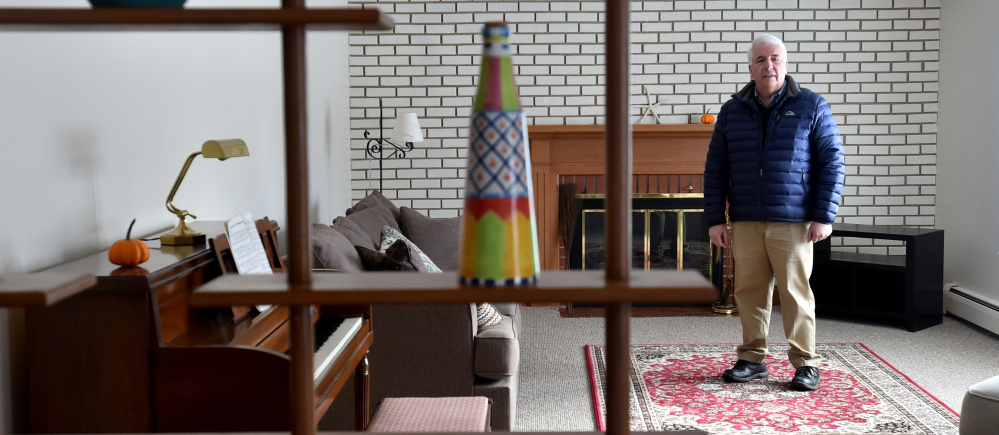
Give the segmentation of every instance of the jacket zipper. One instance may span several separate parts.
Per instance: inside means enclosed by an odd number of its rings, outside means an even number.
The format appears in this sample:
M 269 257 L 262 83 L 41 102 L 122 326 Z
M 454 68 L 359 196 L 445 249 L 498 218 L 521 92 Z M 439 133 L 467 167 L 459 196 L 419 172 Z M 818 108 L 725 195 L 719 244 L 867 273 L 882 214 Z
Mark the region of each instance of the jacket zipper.
M 762 151 L 759 158 L 760 177 L 759 180 L 759 215 L 761 221 L 766 220 L 765 204 L 763 203 L 765 186 L 764 179 L 764 169 L 765 155 L 770 136 L 772 136 L 775 132 L 775 127 L 781 117 L 779 107 L 783 105 L 783 101 L 782 101 L 770 111 L 772 117 L 775 110 L 777 113 L 775 120 L 774 118 L 772 124 L 770 119 L 766 120 L 768 124 L 767 133 L 763 138 Z M 757 114 L 761 115 L 758 109 Z
M 759 220 L 763 220 L 765 215 L 764 210 L 763 196 L 764 184 L 764 166 L 767 137 L 764 134 L 761 138 L 762 142 L 760 146 L 761 150 L 758 159 L 758 163 L 760 175 L 758 182 L 759 209 L 758 210 Z M 758 117 L 762 117 L 762 112 L 754 104 L 753 106 Z

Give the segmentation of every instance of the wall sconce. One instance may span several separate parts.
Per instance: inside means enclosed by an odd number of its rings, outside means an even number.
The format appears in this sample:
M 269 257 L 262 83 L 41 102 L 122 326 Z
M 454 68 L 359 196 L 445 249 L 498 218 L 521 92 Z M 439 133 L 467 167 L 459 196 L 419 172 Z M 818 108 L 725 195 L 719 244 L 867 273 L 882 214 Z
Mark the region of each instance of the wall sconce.
M 166 201 L 167 209 L 178 216 L 179 222 L 174 230 L 161 236 L 161 245 L 192 245 L 203 244 L 207 241 L 205 234 L 193 230 L 186 221 L 186 217 L 189 216 L 196 219 L 198 217 L 185 210 L 180 210 L 172 204 L 173 199 L 195 157 L 202 155 L 206 158 L 212 158 L 223 160 L 233 157 L 249 156 L 249 151 L 244 141 L 240 139 L 225 139 L 221 140 L 209 140 L 204 143 L 201 151 L 193 153 L 188 157 Z
M 417 116 L 412 112 L 403 112 L 398 115 L 390 141 L 382 136 L 383 124 L 383 113 L 382 100 L 379 98 L 379 134 L 378 138 L 369 139 L 366 148 L 366 153 L 369 157 L 378 159 L 379 165 L 379 190 L 382 191 L 384 147 L 386 144 L 392 147 L 391 152 L 388 158 L 405 158 L 407 153 L 413 149 L 414 144 L 424 140 Z M 368 138 L 370 133 L 365 129 L 364 137 Z M 399 145 L 395 142 L 404 142 L 404 145 Z

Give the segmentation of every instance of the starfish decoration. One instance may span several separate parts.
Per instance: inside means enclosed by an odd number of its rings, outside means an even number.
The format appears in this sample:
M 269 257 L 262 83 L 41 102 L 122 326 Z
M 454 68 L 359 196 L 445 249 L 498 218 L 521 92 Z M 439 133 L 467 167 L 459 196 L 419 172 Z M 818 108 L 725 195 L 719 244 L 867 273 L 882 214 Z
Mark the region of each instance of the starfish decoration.
M 646 94 L 648 102 L 646 105 L 631 105 L 634 107 L 639 107 L 643 109 L 641 117 L 636 124 L 641 124 L 644 119 L 651 114 L 655 119 L 657 124 L 661 123 L 659 116 L 654 110 L 664 104 L 668 100 L 665 100 L 653 103 L 653 98 L 647 87 L 643 85 L 643 89 Z

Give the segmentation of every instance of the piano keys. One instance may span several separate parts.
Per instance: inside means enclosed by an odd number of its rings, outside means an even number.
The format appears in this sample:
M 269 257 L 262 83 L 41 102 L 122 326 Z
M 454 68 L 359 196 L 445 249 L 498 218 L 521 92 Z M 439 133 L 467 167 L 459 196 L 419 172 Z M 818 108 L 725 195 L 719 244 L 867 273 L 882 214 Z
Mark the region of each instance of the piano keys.
M 15 424 L 32 433 L 189 432 L 236 431 L 286 431 L 290 429 L 289 386 L 289 335 L 287 307 L 273 306 L 264 311 L 254 310 L 237 320 L 230 309 L 187 307 L 186 297 L 194 288 L 222 274 L 219 265 L 208 247 L 156 247 L 152 241 L 152 258 L 141 266 L 145 271 L 115 269 L 105 251 L 56 267 L 51 271 L 83 271 L 97 275 L 97 286 L 49 308 L 25 310 L 25 363 L 27 374 L 26 410 Z M 370 306 L 353 309 L 320 309 L 316 316 L 317 337 L 328 336 L 328 340 L 317 339 L 314 392 L 317 422 L 353 373 L 366 374 L 366 355 L 372 341 Z M 367 381 L 355 382 L 354 401 L 359 407 L 355 428 L 362 430 L 366 424 Z M 195 229 L 207 234 L 223 233 L 222 222 L 194 222 Z M 344 319 L 331 332 L 321 330 L 332 322 L 329 318 Z
M 349 339 L 359 331 L 363 323 L 363 318 L 355 317 L 347 319 L 335 317 L 331 317 L 317 321 L 314 337 L 315 344 L 313 366 L 314 371 L 313 378 L 314 382 L 321 379 L 323 374 L 329 370 L 334 360 L 340 355 Z M 327 319 L 330 324 L 335 322 L 335 326 L 322 321 Z

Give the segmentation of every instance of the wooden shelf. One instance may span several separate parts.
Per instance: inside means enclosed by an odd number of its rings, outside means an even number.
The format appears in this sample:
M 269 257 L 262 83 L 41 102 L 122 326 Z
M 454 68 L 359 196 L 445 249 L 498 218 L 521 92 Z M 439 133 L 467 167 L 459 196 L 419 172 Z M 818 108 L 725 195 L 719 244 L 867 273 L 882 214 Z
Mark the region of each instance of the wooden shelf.
M 397 272 L 330 273 L 313 273 L 311 288 L 291 288 L 285 275 L 227 275 L 214 280 L 194 291 L 189 299 L 189 304 L 197 306 L 227 306 L 237 304 L 262 304 L 344 306 L 371 304 L 375 305 L 396 304 L 455 304 L 487 301 L 492 302 L 548 303 L 559 302 L 598 303 L 712 303 L 718 299 L 718 290 L 697 271 L 633 271 L 628 282 L 619 283 L 606 281 L 604 271 L 543 271 L 537 284 L 517 287 L 480 287 L 459 285 L 457 272 L 409 274 Z
M 69 273 L 37 273 L 33 274 L 0 274 L 0 307 L 43 307 L 52 305 L 92 287 L 96 284 L 96 277 L 91 274 Z
M 53 30 L 53 26 L 60 26 L 59 30 L 157 30 L 157 26 L 167 29 L 229 30 L 264 29 L 273 30 L 281 26 L 309 26 L 309 28 L 334 30 L 391 30 L 394 24 L 391 18 L 377 9 L 342 8 L 338 9 L 173 9 L 151 8 L 105 8 L 97 9 L 0 9 L 0 26 L 23 26 L 30 30 Z
M 870 254 L 843 252 L 834 251 L 828 253 L 828 263 L 835 265 L 849 265 L 862 264 L 870 266 L 882 266 L 888 270 L 904 270 L 906 264 L 906 260 L 904 256 L 898 256 L 874 254 Z M 823 260 L 818 258 L 816 260 Z
M 835 223 L 833 237 L 871 238 L 876 239 L 906 241 L 910 241 L 917 237 L 937 232 L 941 230 L 901 226 L 849 224 Z

